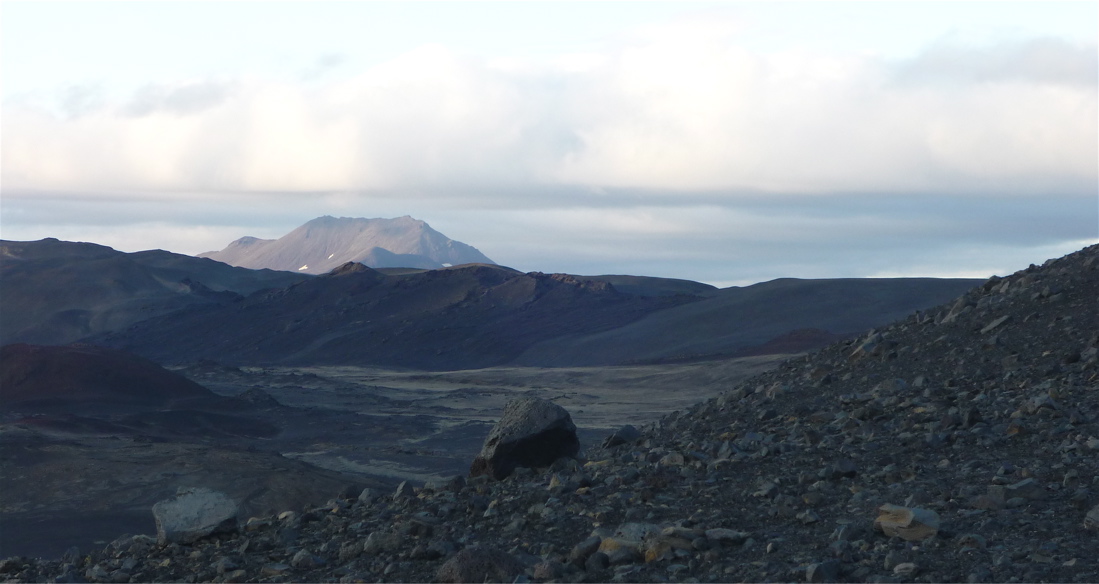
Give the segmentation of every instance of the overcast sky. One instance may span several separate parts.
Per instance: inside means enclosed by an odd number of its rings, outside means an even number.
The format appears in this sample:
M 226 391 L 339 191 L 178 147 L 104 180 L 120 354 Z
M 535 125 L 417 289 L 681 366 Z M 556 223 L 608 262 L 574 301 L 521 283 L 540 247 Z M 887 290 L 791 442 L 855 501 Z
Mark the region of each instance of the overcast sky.
M 1098 2 L 620 2 L 424 3 L 308 2 L 2 2 L 2 156 L 0 236 L 20 241 L 46 237 L 102 243 L 124 251 L 158 248 L 189 254 L 218 249 L 244 234 L 272 239 L 319 215 L 366 217 L 413 216 L 519 270 L 584 274 L 624 273 L 685 278 L 725 286 L 782 277 L 967 276 L 1003 275 L 1099 241 Z

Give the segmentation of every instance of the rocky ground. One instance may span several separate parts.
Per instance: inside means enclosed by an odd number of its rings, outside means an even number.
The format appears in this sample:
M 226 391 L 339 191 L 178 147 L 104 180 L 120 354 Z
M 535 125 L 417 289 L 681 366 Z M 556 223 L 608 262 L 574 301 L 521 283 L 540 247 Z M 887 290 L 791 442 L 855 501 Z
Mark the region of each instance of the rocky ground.
M 333 499 L 325 506 L 249 520 L 239 529 L 186 544 L 160 545 L 149 536 L 122 537 L 94 554 L 73 553 L 57 562 L 12 557 L 0 562 L 0 574 L 12 581 L 452 581 L 603 581 L 1096 582 L 1099 573 L 1099 245 L 989 282 L 953 302 L 798 359 L 729 389 L 720 396 L 641 429 L 640 435 L 617 446 L 587 447 L 577 459 L 561 459 L 545 470 L 520 469 L 501 482 L 482 477 Z M 911 508 L 920 521 L 890 537 L 874 524 L 883 504 Z

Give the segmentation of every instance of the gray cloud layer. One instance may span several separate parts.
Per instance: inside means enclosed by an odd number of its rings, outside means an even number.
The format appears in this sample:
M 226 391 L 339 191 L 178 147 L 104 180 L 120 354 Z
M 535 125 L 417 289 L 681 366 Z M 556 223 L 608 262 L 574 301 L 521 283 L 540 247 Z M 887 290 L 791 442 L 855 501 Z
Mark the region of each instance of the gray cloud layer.
M 367 190 L 416 186 L 481 187 L 549 184 L 693 190 L 729 189 L 795 193 L 857 191 L 968 193 L 980 190 L 1088 189 L 1097 179 L 1096 48 L 1046 39 L 982 48 L 936 46 L 910 62 L 892 63 L 865 56 L 811 54 L 797 51 L 765 54 L 749 53 L 721 36 L 694 35 L 635 39 L 598 54 L 562 56 L 547 62 L 492 61 L 460 55 L 439 46 L 427 46 L 351 77 L 309 84 L 259 79 L 205 80 L 146 86 L 122 104 L 100 104 L 95 94 L 71 89 L 62 98 L 79 116 L 60 120 L 30 102 L 5 102 L 4 188 L 265 191 Z M 338 59 L 321 58 L 318 67 L 337 65 Z

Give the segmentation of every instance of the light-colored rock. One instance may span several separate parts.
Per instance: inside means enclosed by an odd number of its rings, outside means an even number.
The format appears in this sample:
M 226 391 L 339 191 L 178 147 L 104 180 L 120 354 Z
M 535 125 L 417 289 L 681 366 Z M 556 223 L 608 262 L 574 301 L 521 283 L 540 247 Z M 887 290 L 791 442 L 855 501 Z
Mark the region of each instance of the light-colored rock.
M 908 541 L 920 541 L 936 535 L 940 525 L 940 519 L 937 513 L 927 509 L 906 507 L 889 504 L 879 507 L 879 515 L 874 522 L 875 528 L 892 537 L 900 537 Z
M 739 544 L 747 540 L 750 535 L 748 532 L 738 531 L 732 529 L 722 528 L 713 528 L 705 531 L 705 537 L 711 540 L 721 542 L 727 542 L 733 544 Z
M 981 329 L 981 333 L 987 333 L 992 331 L 1009 321 L 1010 321 L 1011 317 L 1010 315 L 1005 315 L 994 320 L 987 325 Z
M 180 489 L 175 498 L 157 502 L 152 509 L 157 527 L 158 541 L 161 545 L 169 543 L 190 543 L 211 534 L 236 530 L 239 507 L 236 502 L 223 493 L 203 488 Z
M 407 498 L 414 497 L 415 495 L 414 487 L 407 482 L 409 481 L 402 481 L 398 486 L 395 491 L 392 498 L 395 501 Z
M 373 531 L 367 538 L 363 546 L 363 553 L 372 555 L 384 552 L 398 550 L 402 545 L 402 541 L 400 536 L 394 533 L 381 531 Z
M 896 575 L 904 577 L 910 577 L 914 575 L 918 572 L 918 566 L 914 563 L 908 562 L 898 564 L 894 567 L 893 572 Z
M 1085 517 L 1084 524 L 1085 528 L 1092 529 L 1099 529 L 1099 504 L 1089 511 Z

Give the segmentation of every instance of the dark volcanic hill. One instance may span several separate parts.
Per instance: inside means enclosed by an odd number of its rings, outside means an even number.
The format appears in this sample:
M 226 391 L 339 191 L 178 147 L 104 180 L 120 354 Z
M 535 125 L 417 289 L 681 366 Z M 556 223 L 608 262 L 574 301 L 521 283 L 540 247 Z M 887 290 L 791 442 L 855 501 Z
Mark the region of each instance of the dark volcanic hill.
M 472 246 L 450 239 L 433 229 L 426 223 L 408 216 L 390 219 L 373 219 L 324 216 L 310 221 L 277 240 L 266 240 L 249 237 L 238 239 L 221 251 L 206 252 L 198 255 L 241 267 L 274 269 L 312 274 L 324 274 L 347 262 L 358 262 L 374 268 L 392 267 L 433 268 L 471 263 L 494 263 Z
M 217 304 L 270 287 L 281 287 L 309 278 L 303 275 L 267 270 L 251 270 L 232 267 L 219 262 L 156 250 L 126 254 L 101 245 L 60 241 L 51 238 L 32 242 L 0 241 L 0 344 L 16 343 L 64 344 L 95 334 L 126 327 L 141 320 L 171 312 L 185 306 Z
M 238 364 L 349 364 L 444 370 L 477 368 L 507 364 L 554 366 L 608 365 L 812 349 L 838 338 L 939 303 L 978 283 L 973 280 L 906 279 L 780 280 L 740 289 L 715 290 L 708 286 L 661 279 L 612 277 L 632 292 L 626 295 L 600 277 L 528 274 L 497 266 L 471 265 L 428 271 L 402 271 L 388 275 L 358 264 L 348 264 L 330 274 L 277 291 L 271 291 L 218 307 L 197 307 L 139 323 L 126 330 L 94 338 L 94 342 L 129 350 L 160 362 L 181 363 L 205 358 Z M 791 333 L 816 328 L 819 334 Z M 703 295 L 682 294 L 687 289 Z
M 619 293 L 610 285 L 559 274 L 524 273 L 493 265 L 471 265 L 388 276 L 359 264 L 348 264 L 331 273 L 281 290 L 262 292 L 235 303 L 212 307 L 196 307 L 139 323 L 124 331 L 96 338 L 97 342 L 132 351 L 157 361 L 176 363 L 208 359 L 237 364 L 338 364 L 379 365 L 437 370 L 487 367 L 507 363 L 536 342 L 566 335 L 593 333 L 621 326 L 655 310 L 698 300 L 692 296 L 641 296 Z
M 152 362 L 120 351 L 88 345 L 66 346 L 41 346 L 22 344 L 0 346 L 0 408 L 6 410 L 35 411 L 36 406 L 69 407 L 88 402 L 100 402 L 166 408 L 179 401 L 215 397 L 213 393 L 195 383 Z
M 764 354 L 784 348 L 791 352 L 817 348 L 838 337 L 849 336 L 944 302 L 979 284 L 982 280 L 918 278 L 804 280 L 785 278 L 743 287 L 734 287 L 706 292 L 703 300 L 652 313 L 625 326 L 589 335 L 574 335 L 548 340 L 531 347 L 516 360 L 517 364 L 536 366 L 591 366 L 701 358 L 719 355 Z M 781 341 L 780 337 L 805 328 L 823 332 L 824 336 L 802 333 Z

